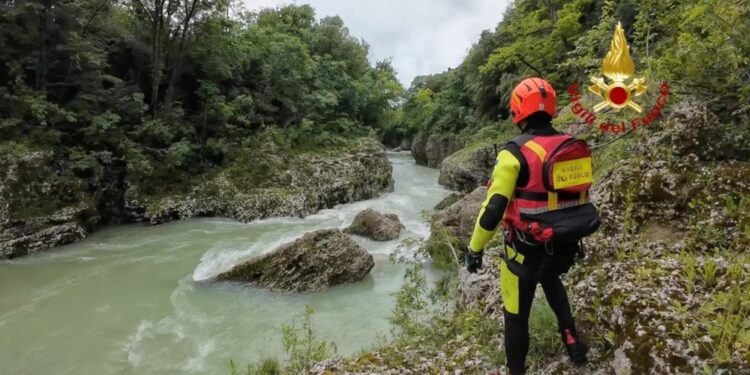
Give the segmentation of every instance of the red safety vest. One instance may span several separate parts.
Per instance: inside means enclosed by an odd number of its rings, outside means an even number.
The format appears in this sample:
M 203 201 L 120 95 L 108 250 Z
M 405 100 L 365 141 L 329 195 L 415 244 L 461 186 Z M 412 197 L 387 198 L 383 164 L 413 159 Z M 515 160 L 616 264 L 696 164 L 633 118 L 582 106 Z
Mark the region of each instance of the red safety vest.
M 550 136 L 521 135 L 510 142 L 518 146 L 528 166 L 528 183 L 522 187 L 517 187 L 505 213 L 503 223 L 506 229 L 515 229 L 530 234 L 539 242 L 546 242 L 552 239 L 554 232 L 553 227 L 544 225 L 544 214 L 554 211 L 589 204 L 588 191 L 592 183 L 591 153 L 585 142 L 565 134 Z

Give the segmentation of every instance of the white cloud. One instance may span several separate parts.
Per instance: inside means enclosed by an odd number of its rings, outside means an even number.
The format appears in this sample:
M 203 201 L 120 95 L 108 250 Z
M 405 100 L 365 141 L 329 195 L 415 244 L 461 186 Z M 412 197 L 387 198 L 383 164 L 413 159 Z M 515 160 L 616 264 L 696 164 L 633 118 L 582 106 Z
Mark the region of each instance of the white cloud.
M 318 18 L 331 15 L 338 15 L 343 19 L 351 34 L 366 41 L 370 46 L 370 60 L 375 61 L 391 58 L 399 78 L 405 86 L 409 86 L 414 76 L 436 73 L 458 65 L 462 61 L 472 44 L 476 42 L 483 30 L 492 29 L 498 24 L 509 0 L 306 0 L 244 0 L 246 8 L 252 10 L 292 3 L 313 5 Z

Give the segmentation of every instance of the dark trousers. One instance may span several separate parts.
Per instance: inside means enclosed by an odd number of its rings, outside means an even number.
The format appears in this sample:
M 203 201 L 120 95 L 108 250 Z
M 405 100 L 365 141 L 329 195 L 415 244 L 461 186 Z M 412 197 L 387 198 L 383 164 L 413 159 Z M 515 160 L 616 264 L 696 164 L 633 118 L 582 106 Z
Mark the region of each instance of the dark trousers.
M 517 243 L 518 256 L 512 247 L 506 246 L 507 255 L 515 260 L 510 260 L 519 264 L 509 266 L 504 260 L 501 265 L 501 292 L 504 303 L 505 341 L 504 341 L 508 368 L 514 373 L 523 373 L 525 366 L 525 362 L 529 347 L 528 321 L 537 285 L 541 284 L 549 305 L 557 317 L 559 331 L 568 329 L 575 334 L 575 325 L 565 288 L 559 276 L 569 270 L 579 249 L 577 244 L 559 245 L 555 246 L 553 255 L 548 255 L 543 248 L 529 248 Z

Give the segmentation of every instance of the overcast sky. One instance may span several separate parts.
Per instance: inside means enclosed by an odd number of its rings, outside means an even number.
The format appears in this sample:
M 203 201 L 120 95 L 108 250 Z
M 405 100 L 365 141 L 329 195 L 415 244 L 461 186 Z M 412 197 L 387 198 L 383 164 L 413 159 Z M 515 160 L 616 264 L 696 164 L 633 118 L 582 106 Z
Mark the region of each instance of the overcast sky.
M 318 18 L 330 15 L 338 15 L 343 19 L 351 34 L 366 41 L 370 46 L 370 60 L 375 61 L 391 58 L 401 83 L 408 87 L 415 76 L 436 73 L 458 65 L 462 61 L 471 45 L 477 41 L 482 30 L 493 29 L 498 24 L 509 0 L 244 0 L 247 8 L 252 10 L 292 3 L 313 5 Z

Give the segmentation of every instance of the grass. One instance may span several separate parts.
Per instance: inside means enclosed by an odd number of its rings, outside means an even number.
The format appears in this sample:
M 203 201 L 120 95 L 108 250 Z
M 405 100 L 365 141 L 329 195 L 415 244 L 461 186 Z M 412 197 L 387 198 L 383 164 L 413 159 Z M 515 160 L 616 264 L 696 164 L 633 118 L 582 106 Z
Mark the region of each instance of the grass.
M 446 270 L 455 270 L 462 259 L 464 249 L 460 249 L 460 239 L 454 234 L 452 230 L 443 226 L 436 222 L 433 222 L 432 229 L 432 233 L 424 245 L 423 249 L 428 255 L 436 268 Z
M 283 337 L 282 342 L 288 358 L 283 364 L 274 358 L 266 358 L 257 363 L 248 365 L 245 369 L 241 369 L 232 359 L 229 363 L 229 368 L 231 375 L 272 375 L 308 373 L 313 365 L 318 362 L 333 356 L 336 352 L 335 344 L 318 340 L 315 333 L 312 317 L 315 311 L 310 306 L 306 306 L 303 314 L 301 326 L 297 327 L 296 322 L 282 326 Z
M 544 298 L 536 298 L 529 319 L 530 348 L 527 360 L 527 364 L 533 369 L 542 367 L 545 362 L 552 356 L 561 352 L 562 348 L 560 336 L 558 330 L 558 326 L 556 317 Z
M 279 375 L 283 374 L 283 368 L 278 360 L 269 358 L 261 361 L 260 363 L 252 365 L 248 365 L 244 370 L 239 368 L 237 364 L 232 360 L 230 360 L 229 365 L 230 375 Z

